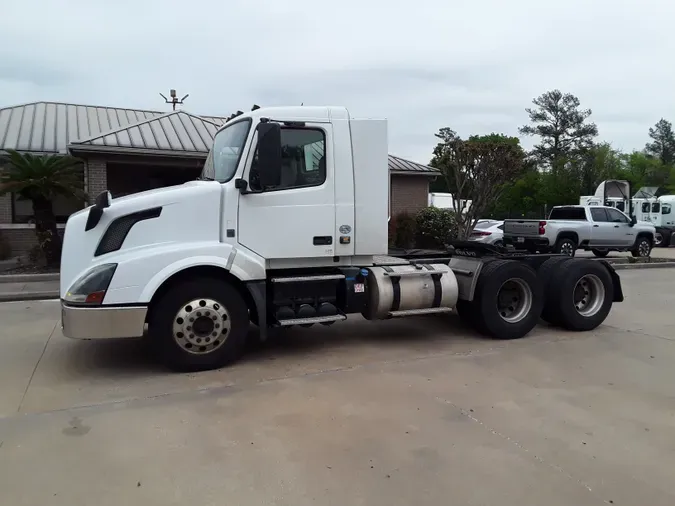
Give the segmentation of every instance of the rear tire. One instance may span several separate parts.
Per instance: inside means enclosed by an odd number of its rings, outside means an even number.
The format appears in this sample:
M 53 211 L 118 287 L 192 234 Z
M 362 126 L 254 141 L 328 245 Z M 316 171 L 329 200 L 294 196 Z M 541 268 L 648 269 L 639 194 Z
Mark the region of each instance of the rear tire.
M 199 278 L 182 282 L 172 287 L 152 306 L 149 321 L 149 338 L 154 353 L 165 365 L 174 370 L 188 372 L 214 369 L 222 367 L 238 359 L 243 353 L 249 326 L 248 308 L 242 297 L 236 289 L 228 283 L 210 278 Z
M 598 262 L 588 259 L 573 259 L 554 271 L 550 281 L 549 297 L 546 303 L 546 308 L 555 315 L 555 323 L 568 330 L 577 331 L 588 331 L 594 329 L 604 322 L 611 309 L 613 301 L 613 284 L 611 276 L 607 268 L 602 262 Z
M 564 264 L 573 260 L 571 257 L 563 256 L 558 257 L 552 257 L 547 260 L 539 267 L 538 272 L 539 280 L 543 287 L 544 291 L 544 304 L 541 316 L 542 319 L 552 325 L 560 325 L 560 320 L 559 313 L 555 304 L 551 302 L 554 299 L 557 288 L 551 281 L 552 276 L 564 268 Z
M 455 308 L 455 312 L 459 315 L 461 321 L 466 324 L 476 329 L 476 315 L 475 308 L 473 302 L 464 300 L 458 300 Z
M 570 238 L 561 238 L 556 241 L 554 248 L 554 253 L 558 254 L 562 254 L 570 257 L 574 257 L 576 252 L 577 246 L 577 242 Z
M 529 266 L 519 262 L 510 260 L 495 260 L 486 265 L 482 270 L 476 287 L 475 298 L 471 305 L 473 310 L 474 326 L 483 334 L 498 339 L 516 339 L 526 336 L 537 324 L 542 310 L 543 298 L 543 290 L 535 271 Z
M 591 249 L 592 252 L 596 257 L 603 258 L 607 256 L 609 252 L 609 250 L 605 249 Z

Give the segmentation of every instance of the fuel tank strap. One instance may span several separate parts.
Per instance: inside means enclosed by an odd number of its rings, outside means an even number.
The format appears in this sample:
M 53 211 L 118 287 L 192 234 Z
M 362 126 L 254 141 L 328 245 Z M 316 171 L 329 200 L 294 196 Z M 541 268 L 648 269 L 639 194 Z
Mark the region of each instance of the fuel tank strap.
M 389 278 L 391 282 L 393 291 L 393 298 L 391 307 L 389 311 L 398 311 L 400 307 L 401 298 L 400 281 L 400 277 L 396 276 L 390 276 Z M 390 274 L 395 272 L 391 267 L 387 266 L 382 266 L 382 269 L 386 272 Z
M 442 273 L 440 273 L 434 269 L 431 265 L 426 264 L 422 264 L 424 268 L 431 272 L 432 280 L 434 284 L 434 297 L 431 308 L 436 308 L 440 307 L 443 295 L 443 290 L 441 280 Z

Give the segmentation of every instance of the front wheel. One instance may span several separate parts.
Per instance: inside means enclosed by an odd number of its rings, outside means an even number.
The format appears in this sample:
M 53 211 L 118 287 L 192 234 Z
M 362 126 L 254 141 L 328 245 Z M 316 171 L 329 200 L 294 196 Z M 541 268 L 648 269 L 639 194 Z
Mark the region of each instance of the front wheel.
M 603 258 L 607 256 L 609 252 L 609 250 L 605 249 L 591 249 L 592 252 L 596 257 Z
M 238 359 L 243 353 L 249 326 L 248 307 L 236 288 L 225 282 L 207 278 L 199 278 L 181 282 L 173 286 L 150 308 L 149 327 L 149 337 L 152 348 L 161 361 L 172 369 L 180 371 L 199 371 L 220 368 Z
M 651 241 L 645 237 L 639 237 L 636 242 L 634 247 L 631 251 L 632 256 L 638 258 L 645 258 L 650 256 L 652 245 Z

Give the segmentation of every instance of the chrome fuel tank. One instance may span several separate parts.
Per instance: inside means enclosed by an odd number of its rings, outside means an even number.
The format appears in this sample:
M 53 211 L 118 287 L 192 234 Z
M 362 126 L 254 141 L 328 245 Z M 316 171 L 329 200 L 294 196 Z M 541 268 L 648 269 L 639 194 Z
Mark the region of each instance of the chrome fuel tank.
M 421 265 L 412 265 L 382 266 L 368 268 L 369 273 L 367 279 L 369 298 L 367 309 L 363 313 L 364 317 L 371 320 L 389 318 L 392 312 L 442 307 L 449 308 L 454 308 L 458 300 L 459 292 L 456 277 L 447 264 L 437 264 Z

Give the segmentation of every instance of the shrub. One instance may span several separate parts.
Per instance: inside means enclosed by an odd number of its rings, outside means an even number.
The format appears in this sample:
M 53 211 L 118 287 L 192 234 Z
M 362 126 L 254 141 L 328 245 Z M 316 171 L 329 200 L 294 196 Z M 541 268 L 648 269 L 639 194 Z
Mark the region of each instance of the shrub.
M 443 249 L 448 242 L 456 237 L 458 230 L 458 226 L 455 217 L 455 213 L 451 210 L 432 207 L 427 207 L 419 212 L 416 217 L 417 241 L 418 247 L 423 248 L 436 249 L 440 248 Z
M 390 217 L 388 224 L 388 246 L 391 248 L 395 246 L 396 240 L 396 217 Z
M 415 247 L 416 231 L 416 219 L 407 213 L 400 213 L 395 218 L 395 226 L 394 224 L 395 236 L 394 245 L 399 248 L 403 248 L 405 249 Z

